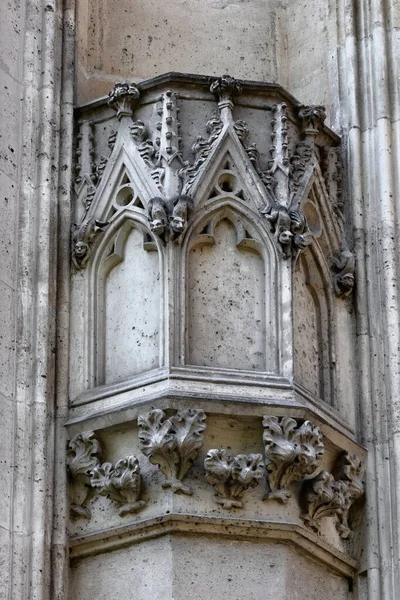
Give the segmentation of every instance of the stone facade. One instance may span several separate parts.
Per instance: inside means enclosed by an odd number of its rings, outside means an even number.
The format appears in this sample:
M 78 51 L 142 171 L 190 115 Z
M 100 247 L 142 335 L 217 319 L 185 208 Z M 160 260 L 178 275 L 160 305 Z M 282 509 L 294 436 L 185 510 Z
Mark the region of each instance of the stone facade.
M 394 0 L 285 3 L 275 1 L 173 0 L 169 3 L 54 0 L 27 2 L 7 2 L 2 23 L 0 176 L 3 206 L 0 323 L 1 447 L 0 578 L 5 599 L 49 599 L 131 597 L 139 599 L 268 598 L 391 600 L 400 595 L 398 532 L 400 455 L 398 450 L 399 328 L 397 257 L 398 152 L 398 3 Z

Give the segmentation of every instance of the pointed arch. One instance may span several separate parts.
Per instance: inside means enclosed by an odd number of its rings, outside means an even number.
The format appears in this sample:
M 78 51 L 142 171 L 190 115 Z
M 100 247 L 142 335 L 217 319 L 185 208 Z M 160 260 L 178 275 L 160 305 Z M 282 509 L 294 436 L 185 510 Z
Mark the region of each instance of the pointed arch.
M 97 249 L 95 257 L 90 269 L 90 277 L 93 301 L 90 307 L 92 330 L 89 335 L 91 350 L 89 359 L 92 365 L 92 386 L 111 384 L 159 367 L 163 364 L 164 356 L 163 310 L 164 306 L 163 289 L 164 258 L 160 241 L 152 236 L 148 228 L 145 215 L 128 206 L 114 219 Z
M 280 344 L 278 337 L 279 306 L 278 297 L 278 257 L 269 233 L 262 225 L 258 216 L 248 207 L 244 207 L 240 199 L 225 197 L 214 202 L 211 209 L 194 219 L 189 226 L 183 241 L 181 270 L 184 281 L 180 303 L 185 316 L 185 324 L 181 339 L 181 363 L 216 369 L 232 369 L 252 372 L 279 373 Z
M 328 265 L 318 244 L 314 241 L 299 257 L 293 274 L 293 303 L 294 377 L 296 382 L 313 396 L 318 398 L 329 404 L 333 405 L 335 376 L 334 320 L 333 291 Z

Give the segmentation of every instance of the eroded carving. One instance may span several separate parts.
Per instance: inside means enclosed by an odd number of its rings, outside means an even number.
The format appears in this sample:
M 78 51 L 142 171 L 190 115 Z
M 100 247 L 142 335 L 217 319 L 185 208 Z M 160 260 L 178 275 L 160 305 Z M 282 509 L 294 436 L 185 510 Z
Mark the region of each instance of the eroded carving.
M 78 227 L 77 225 L 72 234 L 72 261 L 76 269 L 79 270 L 83 269 L 87 264 L 89 260 L 91 247 L 92 246 L 97 235 L 109 224 L 106 222 L 99 221 L 93 218 L 85 218 Z
M 316 473 L 320 467 L 324 449 L 322 434 L 318 428 L 307 421 L 299 425 L 295 419 L 288 417 L 265 416 L 263 420 L 264 431 L 263 436 L 265 450 L 269 489 L 264 500 L 274 499 L 285 504 L 292 494 L 288 488 L 292 483 L 310 477 Z
M 349 512 L 353 503 L 363 495 L 364 491 L 363 477 L 364 473 L 364 465 L 361 459 L 355 453 L 344 452 L 337 461 L 332 474 L 326 471 L 322 471 L 313 479 L 304 483 L 302 494 L 302 503 L 305 509 L 301 516 L 304 522 L 315 531 L 319 532 L 322 518 L 332 516 L 336 517 L 336 527 L 340 536 L 345 539 L 352 537 L 352 532 L 348 522 Z
M 138 87 L 133 83 L 124 82 L 126 83 L 116 83 L 114 87 L 110 92 L 108 98 L 108 105 L 116 111 L 118 120 L 125 116 L 131 117 L 133 114 L 132 105 L 139 99 L 140 93 Z
M 299 252 L 304 250 L 311 241 L 308 229 L 307 220 L 304 214 L 298 210 L 289 210 L 285 207 L 275 203 L 262 211 L 262 213 L 269 221 L 271 225 L 271 230 L 274 234 L 281 250 L 284 258 L 290 258 L 293 252 Z
M 234 456 L 226 450 L 212 449 L 208 451 L 204 464 L 206 472 L 206 480 L 215 487 L 217 493 L 213 500 L 217 503 L 228 509 L 233 508 L 243 508 L 242 498 L 246 490 L 257 485 L 263 477 L 264 471 L 264 466 L 263 459 L 261 454 L 241 454 Z
M 109 462 L 104 463 L 93 468 L 90 482 L 92 487 L 96 488 L 101 495 L 105 496 L 114 502 L 118 507 L 118 512 L 121 517 L 131 513 L 136 513 L 144 507 L 146 502 L 139 499 L 141 491 L 141 478 L 139 462 L 136 456 L 129 456 L 120 460 L 114 465 Z
M 192 146 L 191 150 L 195 157 L 194 163 L 192 164 L 186 162 L 180 173 L 185 179 L 183 190 L 186 194 L 188 192 L 196 178 L 203 164 L 204 164 L 221 132 L 223 127 L 223 123 L 220 117 L 216 116 L 207 121 L 206 129 L 209 136 L 207 140 L 200 136 L 198 136 Z
M 334 257 L 332 264 L 334 289 L 337 296 L 344 298 L 348 297 L 352 293 L 355 283 L 355 255 L 349 250 L 342 250 L 338 255 Z
M 305 136 L 310 135 L 314 136 L 318 134 L 324 123 L 326 116 L 325 107 L 320 105 L 313 105 L 307 106 L 303 105 L 298 108 L 298 115 L 301 120 L 302 124 L 302 129 Z
M 206 417 L 204 411 L 193 409 L 184 409 L 180 410 L 168 419 L 162 410 L 156 409 L 145 415 L 139 416 L 138 420 L 141 451 L 147 456 L 152 464 L 157 464 L 166 479 L 162 485 L 163 488 L 169 488 L 175 493 L 193 494 L 191 488 L 183 484 L 182 481 L 188 472 L 198 454 L 199 449 L 203 441 L 203 432 L 205 428 L 205 421 Z
M 242 88 L 238 81 L 234 78 L 227 74 L 226 74 L 213 81 L 210 87 L 210 91 L 219 99 L 219 103 L 223 103 L 232 104 L 233 98 L 238 95 L 242 92 Z
M 193 200 L 188 196 L 182 195 L 179 196 L 169 204 L 163 198 L 159 197 L 152 198 L 148 204 L 148 217 L 151 231 L 156 235 L 160 237 L 165 241 L 172 240 L 177 240 L 180 235 L 185 231 L 187 224 L 188 216 L 188 212 L 193 205 Z
M 72 517 L 77 517 L 90 518 L 90 512 L 86 505 L 90 497 L 90 474 L 95 467 L 100 464 L 101 447 L 99 442 L 95 437 L 94 432 L 88 431 L 76 435 L 69 441 L 67 455 L 67 462 L 69 475 L 70 489 L 70 509 Z

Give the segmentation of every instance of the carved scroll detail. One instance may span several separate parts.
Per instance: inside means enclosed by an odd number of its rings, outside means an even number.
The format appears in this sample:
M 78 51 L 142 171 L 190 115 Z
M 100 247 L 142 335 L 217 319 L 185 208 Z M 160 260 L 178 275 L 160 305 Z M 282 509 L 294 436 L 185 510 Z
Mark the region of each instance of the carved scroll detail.
M 228 509 L 235 508 L 243 508 L 242 498 L 246 490 L 257 485 L 263 477 L 264 473 L 264 468 L 263 459 L 261 454 L 241 454 L 234 456 L 226 450 L 212 449 L 208 451 L 204 464 L 206 471 L 206 480 L 215 487 L 217 493 L 213 500 L 217 503 Z
M 336 463 L 332 474 L 323 470 L 318 476 L 309 481 L 305 482 L 302 495 L 302 500 L 305 510 L 301 516 L 304 522 L 313 529 L 318 532 L 320 528 L 320 520 L 325 517 L 336 516 L 336 527 L 340 536 L 345 539 L 349 538 L 353 535 L 348 522 L 349 511 L 353 503 L 363 495 L 364 491 L 363 477 L 364 473 L 364 465 L 361 459 L 356 454 L 345 452 L 339 458 Z
M 300 425 L 293 418 L 287 417 L 280 418 L 273 416 L 265 416 L 263 420 L 264 432 L 263 437 L 265 448 L 267 470 L 269 477 L 269 491 L 264 500 L 274 499 L 285 504 L 292 494 L 287 488 L 291 483 L 312 476 L 320 467 L 324 449 L 322 435 L 318 428 L 307 421 Z
M 86 505 L 90 497 L 90 474 L 95 467 L 100 464 L 101 447 L 99 442 L 95 437 L 93 432 L 88 431 L 75 435 L 69 442 L 67 456 L 67 461 L 70 478 L 70 495 L 71 503 L 70 508 L 72 517 L 77 517 L 90 518 L 90 512 Z
M 136 456 L 128 456 L 118 461 L 115 466 L 111 463 L 107 462 L 93 468 L 91 476 L 91 486 L 97 488 L 100 494 L 115 502 L 118 507 L 119 516 L 124 516 L 131 513 L 136 513 L 144 507 L 146 502 L 139 499 L 141 488 L 141 479 L 139 463 Z
M 161 486 L 165 488 L 169 488 L 175 493 L 192 494 L 192 490 L 182 482 L 197 456 L 199 449 L 202 444 L 206 417 L 204 411 L 193 409 L 183 409 L 167 419 L 165 413 L 158 408 L 145 415 L 139 416 L 138 423 L 140 429 L 139 440 L 143 454 L 148 457 L 152 464 L 157 464 L 167 480 Z

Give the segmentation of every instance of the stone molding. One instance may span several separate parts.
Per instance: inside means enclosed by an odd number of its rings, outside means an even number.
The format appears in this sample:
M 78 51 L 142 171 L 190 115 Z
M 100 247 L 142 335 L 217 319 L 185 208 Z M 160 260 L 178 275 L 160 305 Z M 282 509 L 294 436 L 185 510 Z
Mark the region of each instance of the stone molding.
M 270 541 L 276 543 L 280 542 L 291 545 L 330 568 L 339 575 L 352 578 L 357 570 L 357 560 L 334 548 L 310 530 L 292 522 L 274 522 L 252 521 L 230 517 L 226 518 L 213 518 L 199 515 L 170 514 L 129 524 L 113 529 L 105 529 L 97 533 L 86 536 L 76 536 L 70 539 L 70 554 L 71 560 L 92 556 L 107 551 L 115 550 L 131 543 L 140 543 L 152 538 L 175 533 L 185 533 L 192 534 L 194 530 L 199 534 L 239 539 L 251 541 Z

